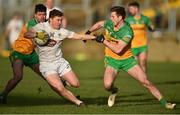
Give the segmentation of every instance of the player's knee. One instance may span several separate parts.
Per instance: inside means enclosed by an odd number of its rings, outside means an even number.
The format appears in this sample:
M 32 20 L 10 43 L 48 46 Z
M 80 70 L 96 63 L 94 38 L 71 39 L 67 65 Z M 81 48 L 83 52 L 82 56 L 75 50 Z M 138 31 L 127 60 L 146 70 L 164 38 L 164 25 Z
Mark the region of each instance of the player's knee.
M 150 81 L 146 79 L 142 82 L 143 86 L 148 87 L 150 87 L 152 85 Z
M 107 91 L 108 90 L 111 88 L 112 83 L 108 82 L 104 83 L 104 87 Z
M 78 82 L 72 82 L 74 83 L 70 84 L 72 87 L 79 88 L 80 87 L 80 83 Z
M 23 76 L 19 74 L 15 74 L 13 80 L 17 82 L 20 82 L 22 80 Z

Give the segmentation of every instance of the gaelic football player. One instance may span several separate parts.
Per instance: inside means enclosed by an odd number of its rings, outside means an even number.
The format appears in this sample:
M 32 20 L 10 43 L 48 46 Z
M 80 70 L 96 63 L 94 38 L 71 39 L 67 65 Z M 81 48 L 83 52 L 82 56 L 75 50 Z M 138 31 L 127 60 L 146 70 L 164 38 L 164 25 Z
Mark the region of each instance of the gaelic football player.
M 82 40 L 95 39 L 95 36 L 78 34 L 72 31 L 62 28 L 61 27 L 63 15 L 64 14 L 60 11 L 55 9 L 51 11 L 50 10 L 49 21 L 42 23 L 40 23 L 35 26 L 28 32 L 24 35 L 28 38 L 35 38 L 39 30 L 42 30 L 48 33 L 50 40 L 53 40 L 53 44 L 52 42 L 51 47 L 47 46 L 41 46 L 37 45 L 37 47 L 40 63 L 40 71 L 46 80 L 53 90 L 61 96 L 70 101 L 78 106 L 81 106 L 85 104 L 80 100 L 75 97 L 74 94 L 67 89 L 63 86 L 62 82 L 59 82 L 61 77 L 62 78 L 68 82 L 71 86 L 75 87 L 79 87 L 80 85 L 79 81 L 75 74 L 71 68 L 70 64 L 62 57 L 61 44 L 65 38 Z
M 108 106 L 111 107 L 114 105 L 116 95 L 117 95 L 118 90 L 113 84 L 118 74 L 121 69 L 125 71 L 149 90 L 150 93 L 158 100 L 159 100 L 162 105 L 168 109 L 174 109 L 174 108 L 176 104 L 172 104 L 167 102 L 164 98 L 160 92 L 148 79 L 147 75 L 137 63 L 137 61 L 135 60 L 131 50 L 131 41 L 133 37 L 133 31 L 131 27 L 124 20 L 126 15 L 125 10 L 123 7 L 119 6 L 115 6 L 110 9 L 110 19 L 103 21 L 98 22 L 92 26 L 89 30 L 89 33 L 97 30 L 103 27 L 107 30 L 106 31 L 105 35 L 101 35 L 96 38 L 96 41 L 105 45 L 105 65 L 106 67 L 104 75 L 104 86 L 107 91 L 111 92 L 111 93 L 108 99 Z
M 154 27 L 151 22 L 149 18 L 145 16 L 140 13 L 140 5 L 136 2 L 132 2 L 128 4 L 128 10 L 130 14 L 125 20 L 129 23 L 132 28 L 134 33 L 134 37 L 131 44 L 132 50 L 133 55 L 135 56 L 139 63 L 139 64 L 144 71 L 146 72 L 147 70 L 147 59 L 148 45 L 147 32 L 146 34 L 147 28 L 151 31 L 154 31 Z
M 0 103 L 6 103 L 7 101 L 7 96 L 13 88 L 15 88 L 18 83 L 22 80 L 23 76 L 23 69 L 24 65 L 29 67 L 35 72 L 39 75 L 42 76 L 39 70 L 39 61 L 38 56 L 34 50 L 35 46 L 32 40 L 24 38 L 24 33 L 27 32 L 27 31 L 38 23 L 43 22 L 46 20 L 46 7 L 42 4 L 37 4 L 35 7 L 35 11 L 34 18 L 33 18 L 24 25 L 19 35 L 18 39 L 14 42 L 12 47 L 13 49 L 13 50 L 10 56 L 10 60 L 12 65 L 13 73 L 13 78 L 10 79 L 7 84 L 3 91 L 0 95 Z

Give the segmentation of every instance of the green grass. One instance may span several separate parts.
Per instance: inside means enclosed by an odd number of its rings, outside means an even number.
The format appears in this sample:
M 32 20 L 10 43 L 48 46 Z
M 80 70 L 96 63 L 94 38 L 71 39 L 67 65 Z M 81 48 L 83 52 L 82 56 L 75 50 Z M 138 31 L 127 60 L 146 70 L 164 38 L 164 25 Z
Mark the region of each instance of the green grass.
M 44 80 L 31 71 L 29 68 L 24 68 L 24 77 L 17 87 L 12 91 L 8 97 L 8 104 L 0 104 L 0 114 L 7 113 L 19 114 L 32 113 L 44 113 L 48 114 L 53 113 L 53 114 L 62 113 L 71 114 L 76 113 L 86 113 L 90 114 L 95 113 L 109 114 L 122 113 L 134 113 L 138 114 L 153 113 L 162 113 L 171 114 L 180 113 L 180 92 L 177 90 L 180 90 L 180 63 L 149 63 L 148 74 L 150 79 L 160 90 L 164 94 L 165 98 L 178 104 L 176 110 L 167 110 L 162 107 L 157 100 L 155 100 L 149 92 L 136 81 L 124 72 L 122 70 L 116 80 L 115 85 L 118 86 L 119 90 L 115 105 L 111 108 L 107 108 L 107 100 L 109 93 L 104 90 L 102 78 L 104 70 L 104 66 L 103 61 L 87 61 L 83 62 L 73 61 L 69 61 L 73 69 L 79 78 L 80 80 L 81 86 L 79 89 L 71 88 L 69 89 L 76 94 L 80 94 L 82 99 L 88 106 L 85 108 L 78 108 L 73 104 L 60 97 L 54 92 L 51 90 Z M 11 66 L 8 59 L 4 58 L 0 58 L 0 91 L 2 91 L 5 85 L 12 75 Z M 42 92 L 38 92 L 38 88 L 42 88 Z

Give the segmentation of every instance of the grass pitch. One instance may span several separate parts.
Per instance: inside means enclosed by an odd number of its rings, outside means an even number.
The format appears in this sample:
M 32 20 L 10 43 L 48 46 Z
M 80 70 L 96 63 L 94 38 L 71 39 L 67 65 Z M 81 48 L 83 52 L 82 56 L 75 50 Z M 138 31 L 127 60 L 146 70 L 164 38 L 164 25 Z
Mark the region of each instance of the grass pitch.
M 160 90 L 167 100 L 177 103 L 176 110 L 167 110 L 161 106 L 157 100 L 143 87 L 136 81 L 124 72 L 122 70 L 116 80 L 115 85 L 118 86 L 119 90 L 115 105 L 111 108 L 108 108 L 107 101 L 109 93 L 104 90 L 103 85 L 102 77 L 104 72 L 104 67 L 103 60 L 99 61 L 94 60 L 81 62 L 69 60 L 70 63 L 73 69 L 79 78 L 81 85 L 81 87 L 77 89 L 73 88 L 69 88 L 73 93 L 81 95 L 81 99 L 88 105 L 84 108 L 78 108 L 73 104 L 60 97 L 54 92 L 51 90 L 45 81 L 34 73 L 28 68 L 24 68 L 24 77 L 22 81 L 18 85 L 10 94 L 8 97 L 8 104 L 0 104 L 0 114 L 5 114 L 9 113 L 14 114 L 24 114 L 28 113 L 31 114 L 35 113 L 48 114 L 56 114 L 60 113 L 65 114 L 97 114 L 101 113 L 102 114 L 133 113 L 137 114 L 156 113 L 160 114 L 162 113 L 171 114 L 180 113 L 180 63 L 171 63 L 169 62 L 165 63 L 161 62 L 157 63 L 148 63 L 148 74 L 149 78 Z M 2 91 L 7 82 L 7 80 L 11 78 L 12 74 L 11 66 L 7 58 L 0 58 L 0 91 Z

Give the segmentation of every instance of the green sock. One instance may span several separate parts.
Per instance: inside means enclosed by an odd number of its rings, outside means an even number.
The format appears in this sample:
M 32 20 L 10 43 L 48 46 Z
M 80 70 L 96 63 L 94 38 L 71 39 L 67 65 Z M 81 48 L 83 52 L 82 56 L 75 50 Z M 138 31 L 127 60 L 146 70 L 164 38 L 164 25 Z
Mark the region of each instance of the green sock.
M 164 99 L 166 98 L 161 98 L 160 101 L 160 102 L 164 107 L 167 103 L 168 102 Z

